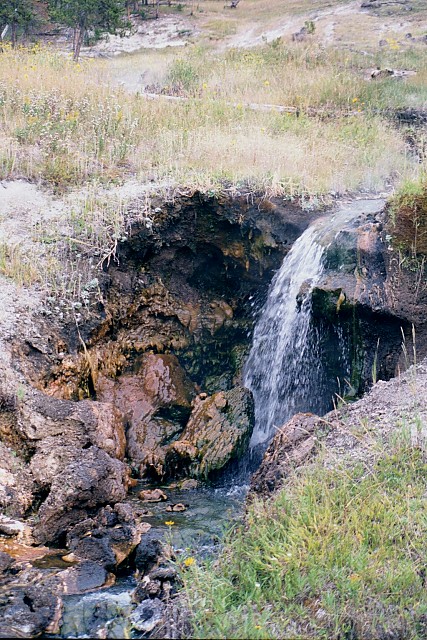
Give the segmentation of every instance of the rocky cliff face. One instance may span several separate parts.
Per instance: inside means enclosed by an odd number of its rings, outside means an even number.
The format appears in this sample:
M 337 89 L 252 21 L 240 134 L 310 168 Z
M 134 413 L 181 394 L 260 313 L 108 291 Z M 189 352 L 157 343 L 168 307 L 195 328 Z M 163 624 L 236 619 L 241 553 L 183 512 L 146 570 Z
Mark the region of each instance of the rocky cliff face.
M 39 336 L 15 345 L 15 361 L 32 385 L 51 398 L 72 401 L 104 416 L 104 423 L 117 424 L 116 449 L 126 439 L 126 456 L 134 471 L 141 476 L 159 478 L 181 475 L 205 475 L 217 470 L 241 452 L 253 429 L 253 408 L 248 393 L 239 390 L 241 367 L 248 347 L 254 319 L 251 304 L 265 296 L 271 276 L 292 244 L 316 215 L 280 201 L 229 199 L 218 200 L 197 195 L 156 208 L 153 215 L 133 227 L 128 241 L 120 246 L 117 256 L 99 279 L 103 300 L 78 328 L 74 322 L 61 327 L 49 322 L 49 331 L 41 330 Z M 43 455 L 50 460 L 56 456 L 46 439 L 44 454 L 37 448 L 36 461 Z M 219 437 L 227 443 L 223 451 L 212 445 Z M 71 451 L 69 443 L 61 443 L 61 458 Z M 124 452 L 112 449 L 109 454 L 122 460 Z M 124 426 L 125 436 L 119 434 L 118 422 Z M 235 435 L 226 440 L 236 424 Z
M 344 227 L 330 245 L 327 252 L 324 278 L 313 291 L 313 315 L 319 329 L 319 334 L 324 336 L 325 341 L 339 329 L 344 340 L 348 344 L 351 370 L 348 390 L 351 396 L 360 396 L 378 379 L 388 380 L 407 368 L 414 358 L 414 346 L 420 358 L 427 355 L 427 264 L 421 256 L 416 260 L 396 249 L 391 243 L 391 225 L 386 209 L 379 214 L 359 219 Z
M 40 318 L 39 331 L 14 343 L 14 365 L 39 392 L 31 391 L 18 403 L 4 393 L 0 425 L 3 443 L 18 450 L 18 459 L 30 476 L 25 492 L 18 492 L 9 461 L 5 463 L 5 476 L 10 488 L 3 504 L 11 504 L 11 495 L 19 495 L 20 513 L 29 507 L 31 494 L 46 500 L 54 480 L 87 449 L 94 447 L 113 462 L 126 460 L 136 476 L 160 479 L 190 475 L 203 477 L 220 469 L 244 450 L 253 428 L 253 407 L 250 395 L 241 388 L 241 368 L 249 346 L 255 309 L 259 309 L 266 295 L 269 281 L 294 241 L 320 212 L 305 212 L 293 205 L 279 201 L 251 200 L 227 198 L 220 200 L 196 194 L 172 203 L 160 203 L 151 216 L 131 227 L 129 239 L 120 246 L 116 258 L 99 277 L 101 296 L 96 307 L 86 311 L 85 321 L 58 324 L 53 320 Z M 424 261 L 415 272 L 389 244 L 385 214 L 362 214 L 344 226 L 327 247 L 325 276 L 313 293 L 313 319 L 330 378 L 336 379 L 337 334 L 349 353 L 350 369 L 345 394 L 361 394 L 376 378 L 388 379 L 405 366 L 401 336 L 409 340 L 414 324 L 420 356 L 425 350 L 427 291 Z

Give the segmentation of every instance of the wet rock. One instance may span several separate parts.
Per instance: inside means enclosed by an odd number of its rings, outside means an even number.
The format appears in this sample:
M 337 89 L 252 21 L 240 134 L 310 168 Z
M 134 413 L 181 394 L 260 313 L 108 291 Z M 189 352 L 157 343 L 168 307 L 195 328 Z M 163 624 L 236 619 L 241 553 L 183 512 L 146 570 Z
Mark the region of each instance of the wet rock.
M 13 564 L 14 563 L 14 559 L 8 554 L 2 551 L 0 551 L 0 572 L 4 572 L 8 570 Z
M 56 594 L 63 595 L 74 595 L 83 594 L 103 587 L 112 585 L 114 582 L 114 576 L 108 573 L 106 569 L 100 564 L 96 562 L 86 560 L 74 566 L 58 572 L 52 578 L 48 578 L 43 585 L 43 590 L 47 587 L 52 589 Z
M 177 570 L 174 566 L 169 564 L 168 566 L 155 568 L 149 572 L 148 577 L 152 580 L 159 580 L 160 582 L 171 581 L 176 580 L 178 574 Z
M 21 517 L 31 505 L 33 500 L 34 480 L 31 473 L 22 460 L 13 452 L 0 442 L 0 508 L 13 517 Z
M 153 580 L 148 577 L 144 577 L 141 583 L 138 588 L 138 592 L 140 596 L 144 597 L 153 598 L 161 596 L 162 584 L 160 580 Z
M 166 507 L 166 511 L 169 512 L 182 512 L 186 511 L 188 507 L 181 503 L 180 503 L 173 505 L 169 505 Z
M 190 478 L 191 479 L 186 479 L 182 481 L 179 485 L 180 489 L 183 490 L 194 490 L 198 488 L 200 484 L 198 480 Z
M 29 638 L 36 637 L 44 633 L 57 633 L 62 604 L 59 597 L 47 588 L 42 589 L 37 586 L 30 586 L 23 588 L 13 587 L 7 593 L 3 593 L 0 597 L 0 637 L 20 637 Z
M 38 392 L 31 392 L 19 406 L 18 423 L 17 427 L 21 435 L 36 450 L 30 462 L 30 468 L 34 478 L 42 486 L 49 486 L 61 471 L 69 464 L 80 457 L 80 451 L 93 445 L 103 450 L 111 456 L 122 460 L 125 452 L 125 436 L 122 416 L 112 404 L 89 401 L 73 402 L 50 397 Z
M 141 491 L 138 495 L 139 499 L 145 502 L 150 502 L 154 503 L 156 502 L 165 501 L 168 499 L 166 494 L 162 490 L 158 489 L 152 490 L 145 490 Z
M 39 521 L 35 527 L 34 534 L 39 543 L 55 542 L 75 524 L 87 517 L 86 509 L 93 509 L 102 505 L 120 502 L 125 498 L 126 490 L 127 469 L 123 463 L 116 459 L 111 458 L 106 452 L 94 446 L 89 449 L 82 450 L 79 459 L 71 462 L 53 481 L 49 495 L 39 510 Z
M 175 558 L 173 550 L 170 546 L 164 543 L 160 538 L 162 534 L 153 530 L 144 537 L 136 552 L 135 561 L 138 583 L 136 588 L 133 593 L 133 601 L 138 603 L 148 598 L 154 598 L 158 597 L 168 601 L 172 593 L 176 591 L 179 580 L 176 568 L 173 562 Z
M 129 505 L 119 504 L 113 508 L 108 506 L 100 510 L 96 517 L 86 519 L 74 526 L 67 534 L 67 545 L 75 558 L 86 559 L 95 562 L 109 570 L 112 571 L 126 559 L 140 542 L 142 537 L 151 527 L 148 523 L 137 524 Z
M 407 367 L 402 355 L 402 332 L 410 343 L 413 323 L 417 337 L 417 356 L 422 357 L 427 354 L 426 319 L 427 315 L 427 287 L 418 283 L 426 281 L 427 267 L 425 262 L 419 260 L 417 270 L 407 268 L 390 242 L 390 236 L 398 231 L 388 217 L 388 213 L 379 207 L 377 211 L 362 213 L 362 216 L 344 226 L 326 249 L 325 269 L 323 277 L 312 292 L 312 306 L 313 320 L 317 330 L 322 336 L 320 347 L 325 350 L 321 355 L 332 371 L 340 369 L 335 366 L 337 356 L 328 344 L 336 343 L 338 332 L 341 343 L 345 345 L 351 365 L 351 385 L 339 391 L 341 396 L 361 395 L 369 389 L 373 378 L 388 380 L 396 374 L 397 370 Z M 407 234 L 411 234 L 411 226 L 408 219 L 401 225 Z
M 138 571 L 143 575 L 147 574 L 155 567 L 159 565 L 162 561 L 166 561 L 165 554 L 165 546 L 162 540 L 162 534 L 158 531 L 152 530 L 142 537 L 141 541 L 137 548 L 135 558 L 135 565 Z
M 176 588 L 180 582 L 176 568 L 167 562 L 164 566 L 157 567 L 144 576 L 139 580 L 138 585 L 133 594 L 134 601 L 139 602 L 143 601 L 147 598 L 160 598 L 164 601 L 168 600 L 172 593 L 176 593 Z
M 133 628 L 141 632 L 147 633 L 152 632 L 154 628 L 162 623 L 165 607 L 165 606 L 159 599 L 155 598 L 153 599 L 148 599 L 141 602 L 131 615 L 130 618 Z
M 276 433 L 265 453 L 261 465 L 252 477 L 251 486 L 251 492 L 262 493 L 269 493 L 278 489 L 288 474 L 314 454 L 316 446 L 316 431 L 322 427 L 323 421 L 317 416 L 307 413 L 298 413 Z
M 208 476 L 211 472 L 221 469 L 232 459 L 238 457 L 247 447 L 254 425 L 253 401 L 251 393 L 242 387 L 236 387 L 229 391 L 217 393 L 205 399 L 196 398 L 193 410 L 187 425 L 179 440 L 169 446 L 166 454 L 165 465 L 168 475 Z
M 17 537 L 20 541 L 27 542 L 32 542 L 32 534 L 31 529 L 28 525 L 23 522 L 10 518 L 4 515 L 0 515 L 0 533 L 8 536 Z
M 156 475 L 162 475 L 164 455 L 164 447 L 182 431 L 191 411 L 191 401 L 194 395 L 194 386 L 188 378 L 174 355 L 147 354 L 142 357 L 137 375 L 124 374 L 114 383 L 107 380 L 99 380 L 99 397 L 113 398 L 115 404 L 123 413 L 129 426 L 127 434 L 129 458 L 143 476 L 150 472 Z

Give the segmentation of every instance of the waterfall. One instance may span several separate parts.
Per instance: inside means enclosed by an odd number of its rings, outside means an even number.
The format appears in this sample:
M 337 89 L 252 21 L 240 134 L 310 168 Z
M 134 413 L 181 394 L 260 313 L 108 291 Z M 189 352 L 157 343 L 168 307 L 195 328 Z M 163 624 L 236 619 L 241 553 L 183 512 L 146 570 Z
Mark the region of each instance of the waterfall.
M 333 217 L 319 219 L 301 235 L 285 258 L 270 286 L 267 299 L 254 331 L 252 347 L 244 368 L 244 383 L 253 393 L 255 404 L 255 427 L 251 442 L 252 448 L 266 441 L 273 435 L 275 428 L 279 428 L 293 415 L 299 411 L 313 411 L 321 414 L 331 408 L 332 393 L 330 381 L 325 383 L 326 377 L 320 344 L 322 337 L 311 323 L 311 301 L 313 288 L 321 279 L 324 269 L 324 256 L 326 250 L 345 224 L 363 212 L 379 210 L 379 201 L 356 201 L 339 210 Z M 350 371 L 338 329 L 336 347 L 343 351 L 342 371 L 345 375 Z
M 311 292 L 313 287 L 319 280 L 323 270 L 322 260 L 323 248 L 317 241 L 317 229 L 313 226 L 303 233 L 294 244 L 272 282 L 266 303 L 254 332 L 252 347 L 244 371 L 244 383 L 254 394 L 256 423 L 251 445 L 256 445 L 268 439 L 275 425 L 280 426 L 292 415 L 301 408 L 301 403 L 314 391 L 313 386 L 317 373 L 307 366 L 310 360 L 316 369 L 317 364 L 313 354 L 308 353 L 311 310 Z

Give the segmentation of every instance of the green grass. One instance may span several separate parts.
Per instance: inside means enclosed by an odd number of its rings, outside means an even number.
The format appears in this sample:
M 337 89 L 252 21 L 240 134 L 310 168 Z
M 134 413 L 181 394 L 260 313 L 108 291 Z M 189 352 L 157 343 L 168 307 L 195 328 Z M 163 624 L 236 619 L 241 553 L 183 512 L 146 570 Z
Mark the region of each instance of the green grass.
M 424 451 L 410 447 L 409 438 L 400 437 L 398 442 L 385 451 L 369 473 L 362 465 L 331 470 L 323 466 L 321 461 L 300 470 L 271 501 L 251 504 L 245 526 L 240 526 L 231 533 L 218 560 L 203 566 L 193 566 L 184 572 L 186 589 L 193 616 L 193 638 L 359 638 L 398 637 L 412 639 L 425 638 L 427 631 L 427 594 L 425 583 L 427 544 L 427 510 L 426 495 L 427 465 Z M 397 630 L 400 635 L 385 635 Z

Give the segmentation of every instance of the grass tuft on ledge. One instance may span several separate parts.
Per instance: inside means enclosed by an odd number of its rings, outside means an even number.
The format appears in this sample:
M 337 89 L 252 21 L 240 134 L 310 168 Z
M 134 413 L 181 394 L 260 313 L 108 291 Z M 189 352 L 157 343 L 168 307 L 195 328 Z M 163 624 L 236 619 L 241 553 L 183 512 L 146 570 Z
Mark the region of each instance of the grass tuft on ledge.
M 390 202 L 390 230 L 393 237 L 393 241 L 396 246 L 404 252 L 408 253 L 415 258 L 423 258 L 423 267 L 427 254 L 427 178 L 425 175 L 417 181 L 410 181 L 404 183 Z

